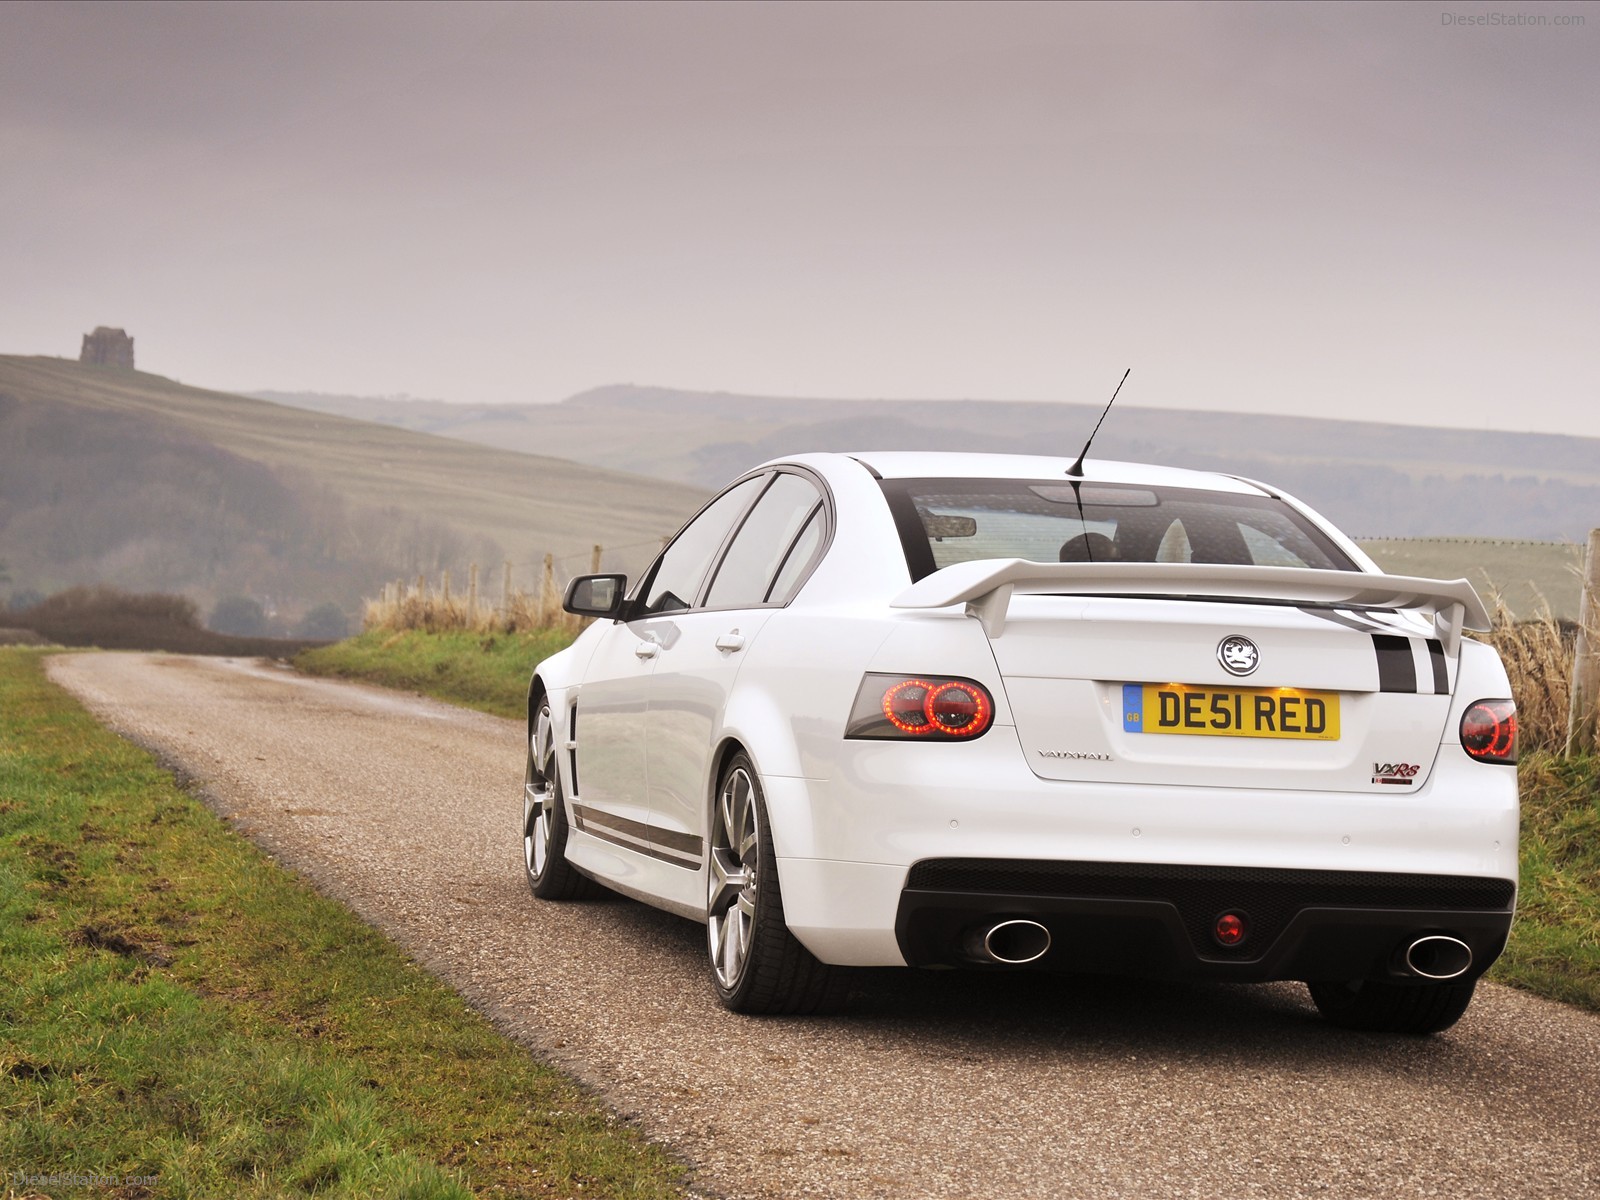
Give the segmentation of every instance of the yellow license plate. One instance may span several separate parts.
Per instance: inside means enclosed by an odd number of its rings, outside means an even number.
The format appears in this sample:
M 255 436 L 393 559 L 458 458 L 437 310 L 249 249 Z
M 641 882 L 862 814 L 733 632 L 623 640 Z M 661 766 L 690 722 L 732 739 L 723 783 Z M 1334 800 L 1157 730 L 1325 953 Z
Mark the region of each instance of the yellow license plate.
M 1241 689 L 1213 688 L 1175 684 L 1127 684 L 1123 686 L 1124 729 L 1130 732 L 1292 739 L 1335 740 L 1339 738 L 1339 694 L 1290 688 Z

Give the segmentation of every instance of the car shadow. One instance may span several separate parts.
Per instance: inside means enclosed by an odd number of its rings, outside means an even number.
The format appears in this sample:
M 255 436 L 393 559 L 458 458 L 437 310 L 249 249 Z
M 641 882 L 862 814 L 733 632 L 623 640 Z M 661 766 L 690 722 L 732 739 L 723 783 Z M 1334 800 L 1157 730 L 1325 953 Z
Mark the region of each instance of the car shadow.
M 907 1053 L 943 1056 L 973 1053 L 990 1062 L 1039 1056 L 1106 1058 L 1152 1056 L 1204 1065 L 1208 1061 L 1239 1067 L 1281 1068 L 1287 1059 L 1304 1068 L 1367 1061 L 1387 1068 L 1440 1066 L 1470 1052 L 1459 1038 L 1354 1033 L 1325 1023 L 1300 983 L 1237 984 L 1002 969 L 951 970 L 854 968 L 851 997 L 843 1012 L 827 1016 L 757 1018 L 793 1032 L 848 1033 Z M 620 934 L 641 940 L 685 986 L 681 1010 L 684 1020 L 751 1020 L 722 1010 L 709 983 L 702 926 L 626 901 L 609 907 L 605 919 Z M 697 975 L 705 979 L 703 989 L 689 982 Z

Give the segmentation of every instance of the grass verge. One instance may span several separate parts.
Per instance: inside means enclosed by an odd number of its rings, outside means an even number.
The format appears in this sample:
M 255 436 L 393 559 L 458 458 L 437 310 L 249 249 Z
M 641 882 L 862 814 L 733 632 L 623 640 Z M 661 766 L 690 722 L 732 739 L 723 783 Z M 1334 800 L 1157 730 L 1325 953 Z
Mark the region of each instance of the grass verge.
M 425 694 L 504 717 L 525 717 L 529 681 L 536 663 L 570 644 L 576 633 L 557 630 L 505 633 L 394 631 L 378 629 L 332 645 L 303 652 L 294 659 L 296 666 L 310 673 L 360 680 Z
M 0 1186 L 6 1195 L 434 1197 L 491 1196 L 680 1197 L 682 1169 L 569 1081 L 505 1039 L 374 930 L 267 859 L 176 784 L 149 755 L 106 731 L 42 675 L 40 651 L 4 648 L 0 655 Z
M 1520 770 L 1523 806 L 1519 911 L 1508 949 L 1492 970 L 1490 978 L 1600 1013 L 1600 758 L 1563 760 L 1545 752 L 1525 753 Z M 573 635 L 559 632 L 491 635 L 380 631 L 302 654 L 295 662 L 308 670 L 408 688 L 505 716 L 524 716 L 528 680 L 536 661 L 569 643 Z
M 1490 978 L 1600 1013 L 1600 757 L 1562 759 L 1545 753 L 1525 756 L 1519 768 L 1522 793 L 1521 880 L 1517 917 L 1508 948 L 1491 972 Z

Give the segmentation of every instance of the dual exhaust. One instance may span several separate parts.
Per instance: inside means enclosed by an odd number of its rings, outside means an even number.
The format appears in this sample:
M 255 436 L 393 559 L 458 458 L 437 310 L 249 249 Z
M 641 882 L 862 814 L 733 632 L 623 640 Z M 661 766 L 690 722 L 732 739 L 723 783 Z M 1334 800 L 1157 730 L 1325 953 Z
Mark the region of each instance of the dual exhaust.
M 1047 927 L 1033 919 L 1012 918 L 975 930 L 967 937 L 966 948 L 969 955 L 979 960 L 1009 966 L 1021 966 L 1039 961 L 1048 953 L 1053 939 Z M 1448 981 L 1464 975 L 1472 966 L 1473 954 L 1469 944 L 1453 936 L 1434 934 L 1416 938 L 1403 948 L 1404 967 L 1416 976 L 1432 981 Z

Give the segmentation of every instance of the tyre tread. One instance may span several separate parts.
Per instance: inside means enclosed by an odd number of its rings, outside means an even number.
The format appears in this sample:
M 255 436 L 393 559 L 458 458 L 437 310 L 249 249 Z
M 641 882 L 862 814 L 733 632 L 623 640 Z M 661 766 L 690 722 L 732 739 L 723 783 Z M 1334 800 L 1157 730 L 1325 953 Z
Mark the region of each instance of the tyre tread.
M 758 784 L 751 802 L 759 806 L 758 870 L 761 894 L 746 971 L 738 986 L 729 992 L 713 979 L 722 1002 L 733 1011 L 754 1015 L 821 1015 L 840 1011 L 849 998 L 851 971 L 822 963 L 794 937 L 787 925 L 764 799 Z M 755 782 L 758 777 L 747 756 L 741 754 L 728 761 L 723 777 L 741 765 Z
M 1345 983 L 1309 983 L 1308 987 L 1314 1002 L 1324 1017 L 1336 1026 L 1359 1031 L 1427 1035 L 1449 1028 L 1461 1018 L 1472 1000 L 1477 982 L 1456 983 L 1452 982 L 1405 984 L 1370 980 L 1361 982 L 1354 992 Z

